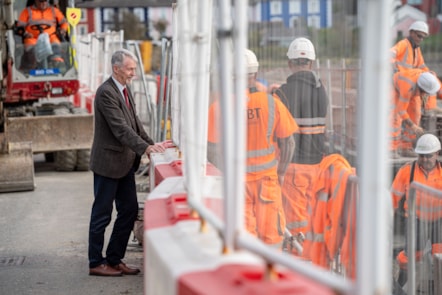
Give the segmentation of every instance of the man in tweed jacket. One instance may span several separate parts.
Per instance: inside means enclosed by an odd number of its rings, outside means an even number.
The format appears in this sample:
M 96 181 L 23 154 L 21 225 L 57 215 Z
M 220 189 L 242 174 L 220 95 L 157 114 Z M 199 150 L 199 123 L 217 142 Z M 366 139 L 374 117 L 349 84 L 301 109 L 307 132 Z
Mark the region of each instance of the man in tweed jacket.
M 125 254 L 128 242 L 138 211 L 138 204 L 136 192 L 135 173 L 140 163 L 141 156 L 145 154 L 149 156 L 153 152 L 163 152 L 164 148 L 156 143 L 148 136 L 136 114 L 134 101 L 130 91 L 127 86 L 136 73 L 137 59 L 129 50 L 121 49 L 114 53 L 111 60 L 112 68 L 112 76 L 99 87 L 96 93 L 94 104 L 94 115 L 95 119 L 94 136 L 90 159 L 90 168 L 94 174 L 94 200 L 92 208 L 89 232 L 89 251 L 88 249 L 90 275 L 109 276 L 134 275 L 139 273 L 140 269 L 127 266 L 122 260 Z M 104 236 L 105 230 L 112 220 L 113 201 L 118 213 L 106 251 L 107 256 L 103 257 Z

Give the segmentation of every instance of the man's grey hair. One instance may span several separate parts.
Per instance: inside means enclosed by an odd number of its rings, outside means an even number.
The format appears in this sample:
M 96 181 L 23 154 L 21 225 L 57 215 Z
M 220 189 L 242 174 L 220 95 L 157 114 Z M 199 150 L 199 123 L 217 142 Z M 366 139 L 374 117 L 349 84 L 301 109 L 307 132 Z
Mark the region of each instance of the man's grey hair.
M 136 62 L 138 61 L 136 56 L 130 51 L 126 49 L 120 49 L 113 53 L 111 60 L 111 65 L 113 65 L 122 66 L 124 58 L 127 57 L 132 59 Z

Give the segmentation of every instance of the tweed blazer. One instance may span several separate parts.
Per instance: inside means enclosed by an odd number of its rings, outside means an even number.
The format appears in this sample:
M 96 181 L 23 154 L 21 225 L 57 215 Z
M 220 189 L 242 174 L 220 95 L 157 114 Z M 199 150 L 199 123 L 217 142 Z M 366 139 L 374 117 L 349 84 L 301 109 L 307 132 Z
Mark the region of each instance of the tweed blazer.
M 153 145 L 154 141 L 148 136 L 143 127 L 141 122 L 136 114 L 134 101 L 130 90 L 128 91 L 129 101 L 131 106 L 129 109 L 125 104 L 121 93 L 112 78 L 108 78 L 97 90 L 94 102 L 94 135 L 90 159 L 90 168 L 93 172 L 102 176 L 116 179 L 124 177 L 134 165 L 137 170 L 141 157 L 149 145 Z

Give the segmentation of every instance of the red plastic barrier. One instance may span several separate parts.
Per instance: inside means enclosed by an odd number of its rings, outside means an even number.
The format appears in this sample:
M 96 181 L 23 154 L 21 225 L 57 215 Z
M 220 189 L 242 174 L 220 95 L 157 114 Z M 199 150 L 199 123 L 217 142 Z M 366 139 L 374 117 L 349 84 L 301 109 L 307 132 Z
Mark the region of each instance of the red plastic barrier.
M 277 272 L 274 279 L 270 280 L 265 278 L 265 269 L 261 266 L 237 264 L 224 265 L 214 270 L 195 272 L 182 275 L 178 281 L 178 295 L 185 295 L 208 294 L 214 295 L 237 294 L 269 295 L 268 294 L 276 295 L 280 294 L 289 295 L 289 294 L 296 295 L 332 295 L 337 294 L 330 289 L 310 279 L 295 273 L 287 271 L 281 272 Z
M 144 209 L 144 229 L 149 230 L 173 225 L 180 221 L 185 220 L 193 220 L 198 218 L 190 216 L 191 211 L 187 203 L 187 195 L 184 193 L 180 194 L 174 194 L 167 198 L 150 200 L 146 201 Z
M 182 167 L 182 160 L 176 160 L 169 163 L 161 164 L 156 165 L 154 170 L 155 176 L 155 187 L 159 185 L 163 180 L 169 177 L 180 176 L 184 175 L 183 174 Z M 221 172 L 214 166 L 210 163 L 209 162 L 206 166 L 206 174 L 212 176 L 220 176 Z

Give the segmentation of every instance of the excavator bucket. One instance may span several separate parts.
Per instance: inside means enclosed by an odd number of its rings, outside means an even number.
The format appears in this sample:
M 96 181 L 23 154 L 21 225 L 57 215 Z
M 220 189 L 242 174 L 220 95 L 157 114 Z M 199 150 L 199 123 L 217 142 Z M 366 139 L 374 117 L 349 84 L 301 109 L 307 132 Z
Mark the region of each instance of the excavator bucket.
M 25 191 L 34 189 L 34 167 L 33 154 L 58 151 L 84 149 L 89 149 L 92 143 L 93 129 L 93 115 L 89 114 L 25 117 L 7 118 L 6 127 L 6 133 L 0 133 L 0 192 Z
M 9 143 L 6 152 L 0 152 L 0 193 L 4 192 L 25 191 L 34 190 L 35 186 L 34 181 L 34 168 L 32 147 L 31 146 L 31 142 L 20 142 L 16 143 Z

